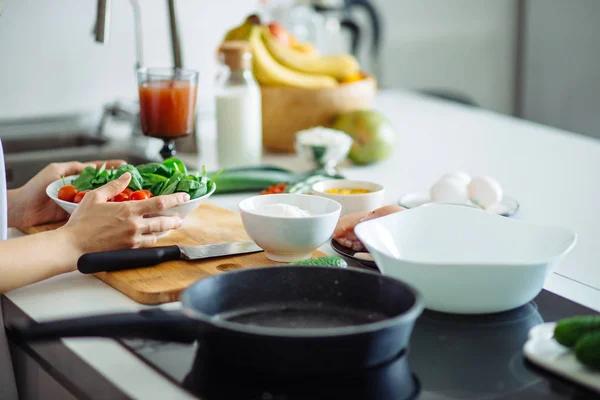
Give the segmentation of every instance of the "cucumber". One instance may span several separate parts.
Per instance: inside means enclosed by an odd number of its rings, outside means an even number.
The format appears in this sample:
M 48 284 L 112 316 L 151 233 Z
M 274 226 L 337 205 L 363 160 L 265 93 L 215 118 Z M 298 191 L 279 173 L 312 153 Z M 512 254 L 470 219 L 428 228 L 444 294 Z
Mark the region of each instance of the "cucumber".
M 215 194 L 243 192 L 256 192 L 267 188 L 267 187 L 281 183 L 288 183 L 295 180 L 295 174 L 291 171 L 286 170 L 276 167 L 251 167 L 247 169 L 238 168 L 234 169 L 227 169 L 220 175 L 216 181 L 217 188 Z M 208 174 L 209 178 L 213 175 Z
M 574 347 L 578 341 L 580 339 L 587 334 L 598 331 L 600 333 L 600 315 L 593 316 L 578 316 L 564 319 L 559 321 L 556 326 L 554 332 L 554 337 L 557 342 L 568 347 Z
M 308 193 L 314 183 L 327 179 L 338 179 L 344 177 L 338 174 L 334 175 L 328 175 L 324 170 L 319 169 L 297 173 L 280 167 L 269 165 L 263 165 L 259 166 L 237 167 L 225 169 L 216 180 L 217 187 L 215 194 L 246 192 L 258 192 L 271 186 L 283 183 L 288 185 L 287 193 Z M 214 171 L 207 174 L 209 178 L 213 178 L 218 172 Z
M 257 165 L 253 166 L 225 168 L 225 171 L 229 172 L 252 171 L 271 171 L 288 173 L 292 172 L 284 168 L 272 165 Z M 213 177 L 218 171 L 208 172 L 209 177 Z
M 578 340 L 574 350 L 576 358 L 583 364 L 594 369 L 600 369 L 600 331 L 596 332 L 585 334 L 580 340 Z
M 303 266 L 322 266 L 339 267 L 344 268 L 348 266 L 345 260 L 339 257 L 335 256 L 324 256 L 326 257 L 314 258 L 310 259 L 291 263 L 288 265 Z

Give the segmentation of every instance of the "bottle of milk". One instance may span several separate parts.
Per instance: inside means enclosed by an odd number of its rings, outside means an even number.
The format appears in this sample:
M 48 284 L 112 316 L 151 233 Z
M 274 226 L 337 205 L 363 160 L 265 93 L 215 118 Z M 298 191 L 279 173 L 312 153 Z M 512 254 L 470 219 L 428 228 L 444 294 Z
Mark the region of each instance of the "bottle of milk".
M 252 55 L 247 42 L 237 41 L 228 41 L 223 43 L 219 50 L 222 70 L 217 79 L 216 100 L 217 150 L 217 161 L 220 167 L 246 166 L 260 164 L 262 156 L 262 129 L 261 96 L 260 89 L 252 74 Z

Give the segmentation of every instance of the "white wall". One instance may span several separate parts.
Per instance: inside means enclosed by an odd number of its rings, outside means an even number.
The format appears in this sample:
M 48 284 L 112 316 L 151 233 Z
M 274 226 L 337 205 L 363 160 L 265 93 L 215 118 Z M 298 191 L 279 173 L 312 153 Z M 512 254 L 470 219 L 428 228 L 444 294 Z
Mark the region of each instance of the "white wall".
M 134 52 L 132 11 L 128 0 L 114 0 L 112 6 L 112 25 L 110 41 L 107 45 L 96 44 L 91 33 L 95 16 L 96 0 L 4 0 L 4 9 L 0 19 L 0 119 L 87 111 L 98 112 L 102 104 L 121 98 L 135 99 Z M 384 18 L 383 73 L 382 86 L 393 87 L 455 89 L 471 96 L 484 107 L 503 112 L 511 112 L 513 47 L 515 0 L 374 0 Z M 215 50 L 226 29 L 239 23 L 257 4 L 259 0 L 177 0 L 185 66 L 200 70 L 200 102 L 205 106 L 211 104 L 210 89 L 215 73 Z M 147 66 L 171 66 L 166 0 L 141 0 L 144 30 L 145 60 Z
M 526 27 L 523 116 L 534 121 L 572 131 L 600 138 L 600 48 L 598 44 L 600 37 L 600 0 L 590 0 L 564 1 L 560 0 L 527 0 L 526 14 L 527 18 Z
M 132 9 L 128 0 L 112 0 L 112 26 L 109 44 L 103 45 L 95 42 L 92 33 L 96 10 L 96 0 L 4 0 L 3 12 L 0 18 L 0 119 L 45 114 L 71 113 L 75 111 L 99 111 L 102 105 L 119 97 L 133 99 L 137 96 L 134 70 L 135 58 Z M 211 100 L 208 92 L 216 71 L 215 50 L 227 28 L 238 24 L 253 9 L 256 2 L 251 0 L 176 0 L 183 47 L 184 66 L 199 70 L 201 85 L 199 92 L 201 102 L 206 103 Z M 166 0 L 140 0 L 143 18 L 145 61 L 148 66 L 172 66 Z
M 382 84 L 388 87 L 427 88 L 452 89 L 470 96 L 483 107 L 510 114 L 513 107 L 514 55 L 517 2 L 513 0 L 374 0 L 382 10 L 384 29 L 384 41 L 382 55 Z

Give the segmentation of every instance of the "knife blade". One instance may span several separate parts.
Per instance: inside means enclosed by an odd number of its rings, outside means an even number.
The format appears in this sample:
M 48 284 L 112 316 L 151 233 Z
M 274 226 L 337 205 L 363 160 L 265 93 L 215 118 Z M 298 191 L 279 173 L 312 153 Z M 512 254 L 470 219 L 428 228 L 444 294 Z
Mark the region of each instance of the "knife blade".
M 154 266 L 162 262 L 178 260 L 196 260 L 226 256 L 252 253 L 264 250 L 251 241 L 246 242 L 231 242 L 199 246 L 181 246 L 177 245 L 121 250 L 87 253 L 81 256 L 78 261 L 77 266 L 79 271 L 84 274 L 91 274 L 101 272 L 107 272 Z

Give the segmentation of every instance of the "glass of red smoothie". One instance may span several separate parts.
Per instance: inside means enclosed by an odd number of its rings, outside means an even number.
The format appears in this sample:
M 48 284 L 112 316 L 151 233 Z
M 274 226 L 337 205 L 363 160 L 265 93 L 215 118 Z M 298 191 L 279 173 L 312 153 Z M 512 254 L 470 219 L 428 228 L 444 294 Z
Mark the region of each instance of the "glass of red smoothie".
M 175 155 L 175 147 L 174 140 L 194 133 L 198 75 L 197 71 L 173 68 L 140 68 L 137 72 L 140 108 L 141 127 L 144 135 L 164 140 L 164 145 L 160 152 L 161 156 L 166 159 Z

